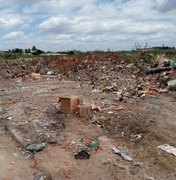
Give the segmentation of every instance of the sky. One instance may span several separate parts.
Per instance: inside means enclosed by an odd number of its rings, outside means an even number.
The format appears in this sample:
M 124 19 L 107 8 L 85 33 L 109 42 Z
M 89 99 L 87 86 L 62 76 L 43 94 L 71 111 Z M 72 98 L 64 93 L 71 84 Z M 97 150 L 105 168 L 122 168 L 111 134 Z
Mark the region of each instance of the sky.
M 147 42 L 148 47 L 164 45 L 171 46 L 176 46 L 176 0 L 0 0 L 0 50 L 6 50 L 14 48 L 30 48 L 34 45 L 38 48 L 47 51 L 54 51 L 71 50 L 73 49 L 85 51 L 90 50 L 129 50 L 133 49 L 136 42 L 138 42 L 144 48 Z

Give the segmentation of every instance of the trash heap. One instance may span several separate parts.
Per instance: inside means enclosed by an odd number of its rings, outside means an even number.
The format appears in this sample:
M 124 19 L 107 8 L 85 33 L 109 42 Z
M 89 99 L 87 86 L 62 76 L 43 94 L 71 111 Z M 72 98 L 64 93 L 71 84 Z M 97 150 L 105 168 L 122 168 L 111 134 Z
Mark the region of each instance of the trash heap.
M 154 57 L 154 55 L 150 55 L 149 59 L 145 58 L 149 56 L 148 54 L 134 53 L 135 54 L 115 53 L 103 53 L 98 52 L 96 53 L 91 53 L 87 55 L 81 56 L 76 59 L 66 59 L 64 64 L 62 61 L 58 61 L 58 64 L 53 66 L 55 72 L 62 74 L 64 78 L 69 80 L 78 81 L 82 84 L 86 85 L 85 84 L 93 89 L 93 92 L 116 92 L 121 95 L 127 97 L 134 98 L 137 96 L 153 95 L 156 92 L 165 93 L 169 90 L 175 90 L 175 81 L 168 82 L 172 80 L 176 78 L 175 72 L 176 66 L 176 60 L 172 60 L 168 59 L 162 62 L 161 62 Z
M 150 94 L 153 94 L 150 92 L 150 86 L 155 87 L 155 91 L 166 92 L 165 88 L 168 86 L 170 90 L 175 90 L 175 80 L 167 84 L 168 81 L 176 79 L 175 71 L 176 67 L 176 60 L 167 59 L 161 62 L 160 59 L 156 59 L 155 55 L 149 53 L 135 52 L 129 52 L 131 53 L 123 52 L 91 52 L 76 56 L 52 57 L 42 57 L 34 59 L 26 60 L 26 61 L 17 59 L 15 60 L 10 60 L 1 62 L 0 67 L 0 76 L 4 78 L 12 78 L 25 77 L 33 73 L 37 73 L 42 76 L 48 78 L 56 78 L 77 81 L 92 88 L 94 91 L 101 92 L 112 92 L 117 91 L 130 97 L 141 96 L 141 90 L 146 91 Z

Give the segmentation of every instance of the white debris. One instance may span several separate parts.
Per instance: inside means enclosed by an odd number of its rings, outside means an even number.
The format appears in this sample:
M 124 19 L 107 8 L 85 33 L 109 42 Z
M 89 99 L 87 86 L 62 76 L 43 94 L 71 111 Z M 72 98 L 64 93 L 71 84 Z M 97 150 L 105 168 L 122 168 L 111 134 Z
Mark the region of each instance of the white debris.
M 133 159 L 129 156 L 114 146 L 111 148 L 114 153 L 120 155 L 122 158 L 123 159 L 127 161 L 132 161 Z
M 175 157 L 176 155 L 176 148 L 172 146 L 169 145 L 169 144 L 165 144 L 163 145 L 157 146 L 158 148 L 163 150 L 164 151 L 174 155 Z

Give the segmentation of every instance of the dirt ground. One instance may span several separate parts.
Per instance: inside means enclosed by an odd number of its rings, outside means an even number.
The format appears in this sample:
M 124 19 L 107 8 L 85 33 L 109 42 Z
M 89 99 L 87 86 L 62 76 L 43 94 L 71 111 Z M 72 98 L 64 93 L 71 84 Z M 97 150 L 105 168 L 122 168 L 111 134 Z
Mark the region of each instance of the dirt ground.
M 19 149 L 19 145 L 14 142 L 11 137 L 5 130 L 3 126 L 1 126 L 0 131 L 0 162 L 1 166 L 0 171 L 0 179 L 3 180 L 11 180 L 15 179 L 16 180 L 20 180 L 24 179 L 29 180 L 33 179 L 35 177 L 33 175 L 35 171 L 31 168 L 30 167 L 31 160 L 25 157 L 22 154 Z
M 19 83 L 19 79 L 7 80 L 3 80 L 0 85 L 0 99 L 1 111 L 0 116 L 1 126 L 0 151 L 1 155 L 0 162 L 3 165 L 0 171 L 0 179 L 11 179 L 15 180 L 34 179 L 34 172 L 39 171 L 48 175 L 45 179 L 60 179 L 87 180 L 92 179 L 107 180 L 105 179 L 119 180 L 123 179 L 128 180 L 154 180 L 172 180 L 176 179 L 176 157 L 157 148 L 158 145 L 169 144 L 176 147 L 176 109 L 175 92 L 169 92 L 166 94 L 156 94 L 156 96 L 146 96 L 145 99 L 141 98 L 130 99 L 125 102 L 117 102 L 113 107 L 111 103 L 116 96 L 113 92 L 107 93 L 96 93 L 88 86 L 78 82 L 44 78 L 34 81 L 28 78 L 26 78 Z M 52 109 L 57 103 L 60 96 L 66 95 L 78 95 L 87 104 L 91 104 L 96 103 L 101 105 L 104 103 L 102 111 L 93 113 L 101 120 L 101 127 L 96 124 L 91 124 L 89 118 L 80 118 L 77 114 L 65 115 L 56 112 Z M 47 143 L 44 150 L 33 155 L 22 155 L 23 149 L 26 145 L 32 143 Z M 120 156 L 113 153 L 111 148 L 114 145 L 133 158 L 132 162 L 125 161 Z M 90 153 L 90 159 L 77 160 L 73 157 L 77 152 L 84 148 Z M 96 149 L 85 146 L 85 141 L 91 140 L 100 140 L 100 147 Z M 124 106 L 125 110 L 115 110 L 114 107 Z M 30 167 L 31 159 L 35 162 L 36 166 L 33 168 Z M 134 136 L 141 134 L 140 139 Z

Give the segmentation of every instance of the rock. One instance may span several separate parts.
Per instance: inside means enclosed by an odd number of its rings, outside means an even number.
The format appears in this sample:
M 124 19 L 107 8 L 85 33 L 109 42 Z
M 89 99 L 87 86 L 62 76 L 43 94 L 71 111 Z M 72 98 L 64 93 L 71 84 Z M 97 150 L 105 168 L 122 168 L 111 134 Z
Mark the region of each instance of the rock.
M 173 90 L 176 91 L 176 79 L 174 80 L 168 81 L 168 84 L 167 82 L 169 89 L 169 90 Z
M 25 147 L 25 150 L 29 152 L 34 154 L 39 151 L 43 150 L 45 148 L 45 144 L 43 143 L 39 144 L 30 144 Z

